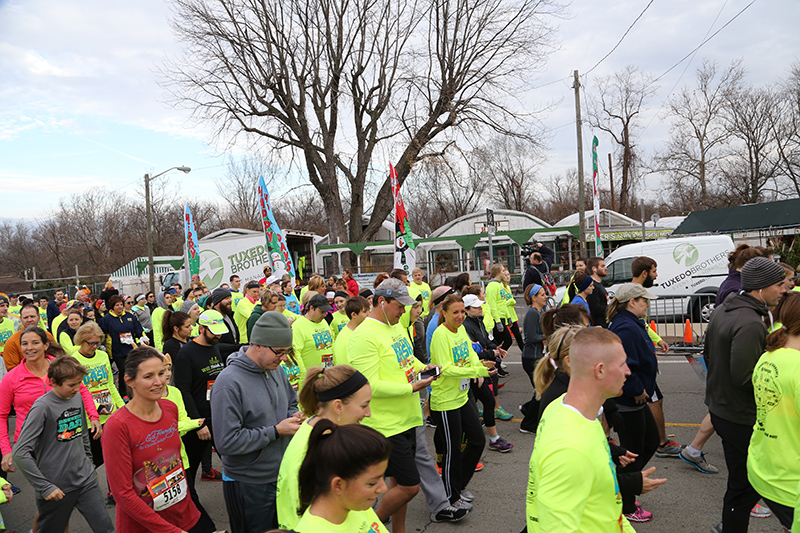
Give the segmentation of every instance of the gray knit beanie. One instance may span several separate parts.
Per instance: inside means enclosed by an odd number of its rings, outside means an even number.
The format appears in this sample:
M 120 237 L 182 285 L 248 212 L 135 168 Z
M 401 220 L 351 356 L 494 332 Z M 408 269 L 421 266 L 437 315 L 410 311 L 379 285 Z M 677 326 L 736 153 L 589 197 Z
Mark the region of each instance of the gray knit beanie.
M 779 282 L 785 280 L 785 271 L 779 264 L 765 257 L 756 257 L 748 260 L 741 272 L 742 289 L 747 292 L 766 288 Z
M 287 318 L 281 313 L 274 311 L 269 311 L 263 313 L 254 325 L 249 338 L 250 344 L 269 347 L 287 347 L 292 346 L 292 330 Z

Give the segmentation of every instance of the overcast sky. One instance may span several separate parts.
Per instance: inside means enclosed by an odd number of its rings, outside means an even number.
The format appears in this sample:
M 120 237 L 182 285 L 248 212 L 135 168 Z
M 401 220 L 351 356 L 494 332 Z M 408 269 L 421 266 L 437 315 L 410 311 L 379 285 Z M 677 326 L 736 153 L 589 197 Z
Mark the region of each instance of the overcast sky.
M 134 195 L 140 194 L 143 174 L 181 165 L 193 167 L 191 174 L 171 173 L 171 183 L 183 192 L 196 191 L 201 198 L 214 199 L 214 181 L 224 174 L 225 156 L 210 145 L 209 132 L 188 122 L 186 112 L 168 107 L 156 71 L 165 58 L 181 51 L 168 25 L 169 5 L 165 0 L 0 0 L 0 188 L 3 192 L 1 218 L 45 217 L 60 198 L 92 188 L 103 187 Z M 558 21 L 560 49 L 551 55 L 546 67 L 530 85 L 543 87 L 529 91 L 524 100 L 531 108 L 554 102 L 545 122 L 553 131 L 547 163 L 539 170 L 546 177 L 576 166 L 574 103 L 571 81 L 572 70 L 586 72 L 612 49 L 650 0 L 575 0 L 568 8 L 569 18 Z M 671 92 L 694 82 L 695 69 L 705 57 L 724 67 L 741 58 L 753 85 L 772 84 L 782 79 L 800 50 L 800 3 L 796 0 L 759 0 L 703 47 L 692 59 L 679 65 L 660 80 L 659 89 L 641 120 L 646 127 L 639 144 L 648 154 L 661 145 L 668 131 L 658 111 Z M 751 0 L 655 0 L 616 50 L 583 80 L 590 91 L 594 80 L 632 64 L 658 77 L 744 8 Z M 585 166 L 590 173 L 591 129 L 584 130 Z M 600 162 L 605 162 L 612 145 L 600 134 Z

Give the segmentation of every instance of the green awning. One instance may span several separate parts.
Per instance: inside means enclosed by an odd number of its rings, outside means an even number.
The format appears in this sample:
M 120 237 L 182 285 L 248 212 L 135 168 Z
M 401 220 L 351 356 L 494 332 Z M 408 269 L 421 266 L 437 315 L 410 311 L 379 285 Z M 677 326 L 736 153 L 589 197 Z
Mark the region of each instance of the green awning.
M 531 240 L 531 238 L 537 230 L 531 229 L 522 229 L 518 230 L 514 230 L 502 232 L 499 232 L 498 235 L 505 235 L 511 238 L 517 245 L 522 246 L 527 242 Z
M 472 251 L 483 236 L 482 234 L 475 234 L 473 235 L 467 235 L 457 236 L 452 238 L 464 251 L 468 252 Z

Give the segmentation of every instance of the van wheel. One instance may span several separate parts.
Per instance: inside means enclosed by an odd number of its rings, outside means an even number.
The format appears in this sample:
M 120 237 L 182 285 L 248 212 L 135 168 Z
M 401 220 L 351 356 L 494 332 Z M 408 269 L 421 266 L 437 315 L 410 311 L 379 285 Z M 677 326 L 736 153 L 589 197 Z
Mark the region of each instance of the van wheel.
M 698 295 L 694 298 L 694 302 L 692 310 L 692 316 L 694 320 L 698 320 L 705 323 L 709 323 L 712 312 L 714 312 L 716 295 L 710 293 L 708 294 Z

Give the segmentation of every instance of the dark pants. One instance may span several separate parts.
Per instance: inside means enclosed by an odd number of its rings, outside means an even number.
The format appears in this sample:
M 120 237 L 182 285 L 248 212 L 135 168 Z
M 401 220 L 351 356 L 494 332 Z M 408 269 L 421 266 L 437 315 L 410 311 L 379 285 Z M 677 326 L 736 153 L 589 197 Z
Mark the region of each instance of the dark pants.
M 540 402 L 536 398 L 534 389 L 531 399 L 522 406 L 523 419 L 519 427 L 526 431 L 535 432 L 538 426 Z M 539 359 L 522 358 L 522 365 L 524 370 L 528 376 L 531 383 L 535 390 L 533 375 L 534 370 Z
M 636 459 L 625 467 L 618 469 L 624 473 L 641 472 L 657 450 L 659 443 L 659 433 L 653 416 L 647 404 L 643 408 L 630 412 L 619 412 L 624 421 L 624 429 L 618 431 L 621 446 L 638 455 Z M 636 512 L 635 495 L 630 493 L 622 493 L 624 515 Z
M 793 523 L 794 508 L 781 504 L 769 499 L 762 497 L 765 502 L 778 520 L 787 530 L 791 530 Z
M 490 386 L 490 380 L 486 377 L 480 387 L 478 387 L 476 379 L 472 381 L 470 386 L 472 394 L 477 402 L 478 400 L 483 406 L 483 415 L 484 425 L 487 427 L 494 427 L 496 424 L 494 413 L 496 404 L 493 392 Z
M 277 527 L 276 494 L 277 482 L 261 484 L 254 484 L 235 481 L 223 481 L 223 492 L 230 523 L 230 533 L 263 533 Z
M 212 520 L 200 502 L 195 487 L 197 472 L 201 465 L 202 459 L 207 450 L 211 448 L 211 440 L 201 440 L 197 435 L 197 431 L 190 431 L 182 437 L 189 465 L 186 469 L 187 482 L 191 498 L 201 515 L 201 522 Z
M 95 477 L 93 477 L 82 487 L 66 493 L 62 499 L 57 501 L 48 501 L 36 494 L 36 505 L 39 512 L 38 523 L 39 531 L 43 533 L 60 533 L 64 531 L 65 525 L 69 524 L 70 515 L 75 507 L 81 513 L 94 533 L 110 533 L 114 531 L 114 524 L 106 510 L 104 500 Z
M 537 363 L 540 359 L 525 358 L 524 356 L 522 359 L 522 366 L 524 370 L 528 376 L 532 386 L 533 386 L 535 390 L 534 378 L 534 371 Z
M 510 329 L 514 336 L 521 351 L 524 351 L 524 340 L 517 321 L 508 324 L 508 329 Z
M 510 347 L 513 342 L 511 335 L 508 328 L 504 326 L 502 333 L 498 328 L 496 324 L 493 330 L 493 334 L 494 342 L 504 350 L 506 350 Z
M 443 451 L 442 478 L 447 496 L 451 504 L 460 499 L 460 493 L 470 481 L 485 446 L 485 436 L 479 420 L 476 406 L 472 400 L 468 400 L 464 405 L 457 409 L 446 411 L 437 411 L 431 410 L 431 415 L 437 425 L 433 440 L 439 440 Z M 462 434 L 467 442 L 462 452 Z
M 721 439 L 728 473 L 727 487 L 723 502 L 722 522 L 724 533 L 747 533 L 751 509 L 761 497 L 752 486 L 748 479 L 746 465 L 749 445 L 752 432 L 752 425 L 746 425 L 735 423 L 721 418 L 711 413 L 711 420 L 715 430 Z

